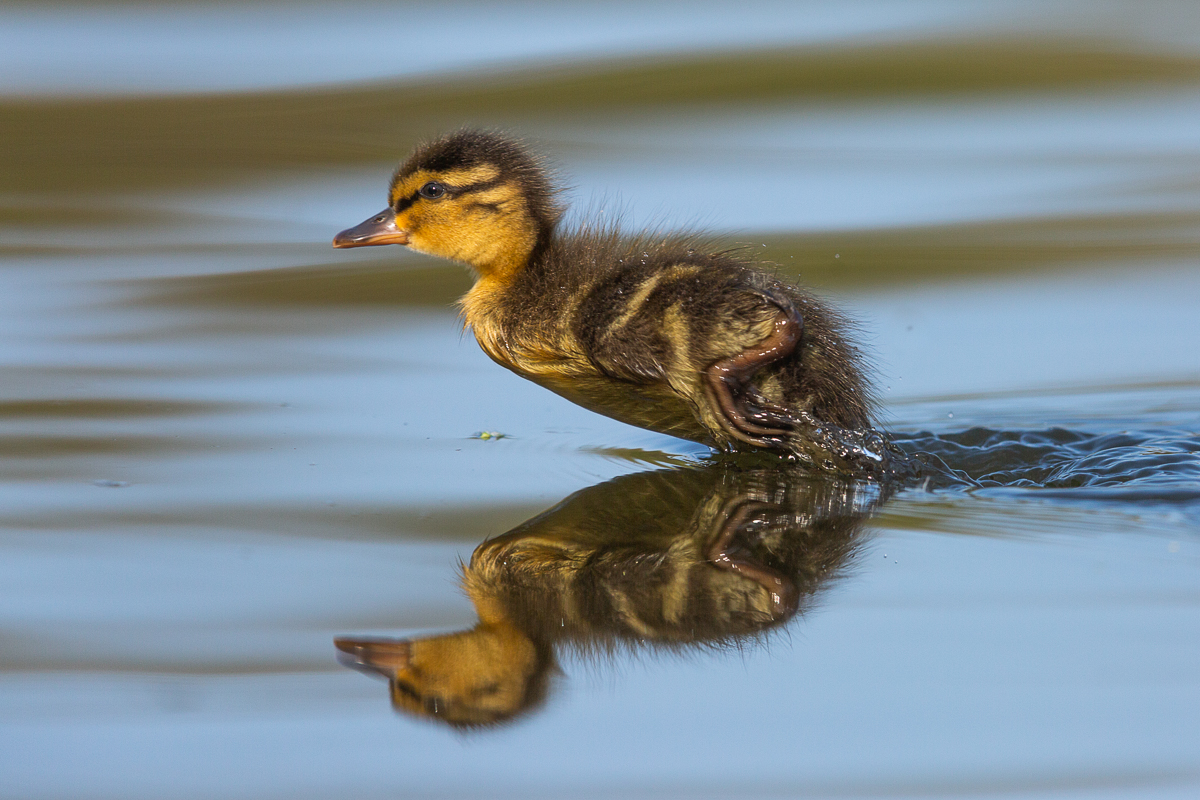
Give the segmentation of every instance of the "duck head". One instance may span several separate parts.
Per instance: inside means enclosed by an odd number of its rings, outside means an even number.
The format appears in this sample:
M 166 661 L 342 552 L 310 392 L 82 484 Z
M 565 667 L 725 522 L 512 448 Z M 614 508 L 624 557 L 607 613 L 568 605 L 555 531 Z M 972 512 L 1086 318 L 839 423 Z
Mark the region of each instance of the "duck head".
M 398 168 L 391 182 L 388 207 L 362 223 L 337 234 L 332 243 L 337 248 L 399 244 L 424 253 L 465 263 L 482 278 L 493 277 L 502 279 L 523 268 L 548 239 L 561 213 L 545 168 L 518 142 L 493 132 L 466 129 L 422 145 Z

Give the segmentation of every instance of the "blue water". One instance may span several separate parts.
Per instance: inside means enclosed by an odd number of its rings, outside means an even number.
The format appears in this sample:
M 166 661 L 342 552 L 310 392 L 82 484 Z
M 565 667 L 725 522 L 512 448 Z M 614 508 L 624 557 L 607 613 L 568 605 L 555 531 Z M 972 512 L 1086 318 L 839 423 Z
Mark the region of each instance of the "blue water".
M 197 141 L 188 104 L 205 92 L 263 91 L 262 108 L 365 82 L 463 80 L 486 86 L 501 73 L 552 76 L 596 65 L 785 45 L 859 49 L 908 42 L 1081 42 L 1104 52 L 1188 59 L 1200 45 L 1200 17 L 1184 4 L 751 3 L 738 6 L 527 4 L 510 13 L 471 3 L 338 6 L 177 3 L 7 6 L 0 14 L 0 132 L 18 154 L 0 189 L 0 797 L 851 797 L 1192 798 L 1200 785 L 1200 253 L 1200 69 L 1178 78 L 907 91 L 825 91 L 746 103 L 608 104 L 561 113 L 554 103 L 448 122 L 500 123 L 531 135 L 559 165 L 576 206 L 623 216 L 628 225 L 698 226 L 754 246 L 859 320 L 859 339 L 874 361 L 883 421 L 905 448 L 939 457 L 962 481 L 917 481 L 880 498 L 843 569 L 768 637 L 675 651 L 633 641 L 600 656 L 562 646 L 545 705 L 509 725 L 465 733 L 392 711 L 385 685 L 338 663 L 335 636 L 413 637 L 471 628 L 477 615 L 457 582 L 474 549 L 583 490 L 654 469 L 711 470 L 707 449 L 595 416 L 495 366 L 477 347 L 449 307 L 462 274 L 396 248 L 334 253 L 329 237 L 380 208 L 390 171 L 425 120 L 401 120 L 386 160 L 358 141 L 264 128 L 264 139 L 294 148 L 279 162 L 218 147 L 262 122 L 247 112 Z M 18 135 L 37 114 L 21 97 L 69 105 L 77 94 L 94 98 L 96 119 L 125 114 L 131 126 L 98 143 L 62 136 L 41 152 Z M 105 185 L 63 171 L 81 151 L 119 162 Z M 121 173 L 129 151 L 195 165 L 195 172 Z M 169 125 L 103 99 L 158 94 Z

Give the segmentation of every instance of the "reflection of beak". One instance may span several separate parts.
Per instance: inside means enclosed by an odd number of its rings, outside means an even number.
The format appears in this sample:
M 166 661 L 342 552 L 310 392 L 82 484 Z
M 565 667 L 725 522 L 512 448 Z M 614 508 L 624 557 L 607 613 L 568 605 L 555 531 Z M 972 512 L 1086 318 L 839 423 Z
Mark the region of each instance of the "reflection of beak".
M 372 640 L 336 638 L 333 643 L 344 656 L 339 656 L 339 660 L 345 665 L 366 672 L 376 673 L 389 678 L 394 677 L 397 672 L 407 667 L 411 660 L 411 645 L 408 641 L 398 640 Z
M 407 245 L 409 241 L 408 232 L 397 228 L 395 214 L 390 208 L 385 210 L 358 225 L 340 232 L 333 238 L 333 247 L 344 248 L 393 244 Z

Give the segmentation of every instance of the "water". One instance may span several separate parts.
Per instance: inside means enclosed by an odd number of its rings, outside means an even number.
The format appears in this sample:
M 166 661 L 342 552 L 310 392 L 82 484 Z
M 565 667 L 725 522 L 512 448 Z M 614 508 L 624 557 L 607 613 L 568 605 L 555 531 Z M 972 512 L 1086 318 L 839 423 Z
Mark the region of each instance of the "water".
M 598 6 L 527 5 L 505 16 L 473 4 L 334 9 L 290 3 L 202 4 L 11 5 L 1 12 L 0 365 L 0 797 L 531 796 L 1194 797 L 1200 780 L 1200 498 L 1200 143 L 1200 21 L 1187 3 L 870 3 L 648 9 L 637 26 Z M 535 137 L 561 168 L 576 206 L 641 224 L 710 228 L 800 276 L 861 322 L 860 340 L 874 358 L 885 421 L 903 448 L 942 460 L 953 475 L 884 490 L 733 469 L 699 447 L 591 415 L 495 366 L 462 334 L 450 304 L 469 284 L 462 270 L 398 251 L 332 252 L 331 234 L 379 209 L 392 166 L 419 137 L 465 124 L 499 124 Z M 521 618 L 550 652 L 543 697 L 510 722 L 467 732 L 392 711 L 386 685 L 339 663 L 333 639 L 423 638 L 473 628 L 479 616 L 458 580 L 481 541 L 539 534 L 575 553 L 621 544 L 616 572 L 575 571 L 618 593 L 622 569 L 689 564 L 697 580 L 740 590 L 636 595 L 641 620 L 657 599 L 747 597 L 779 577 L 783 601 L 690 637 L 658 620 L 639 629 L 595 602 L 575 616 Z M 710 566 L 712 531 L 732 531 L 724 552 L 743 572 Z M 398 35 L 444 30 L 413 45 Z

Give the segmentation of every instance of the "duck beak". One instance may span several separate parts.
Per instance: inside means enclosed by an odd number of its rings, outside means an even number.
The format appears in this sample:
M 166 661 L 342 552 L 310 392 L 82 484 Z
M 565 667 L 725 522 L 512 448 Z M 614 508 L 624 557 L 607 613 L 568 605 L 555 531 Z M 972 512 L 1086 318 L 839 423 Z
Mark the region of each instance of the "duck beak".
M 345 248 L 394 244 L 406 245 L 410 242 L 408 232 L 399 229 L 396 224 L 395 214 L 390 208 L 385 210 L 358 225 L 342 231 L 335 236 L 332 243 L 334 248 Z
M 340 652 L 338 659 L 342 664 L 365 672 L 378 674 L 390 678 L 410 665 L 412 654 L 412 647 L 410 642 L 403 640 L 377 640 L 337 638 L 333 642 Z

